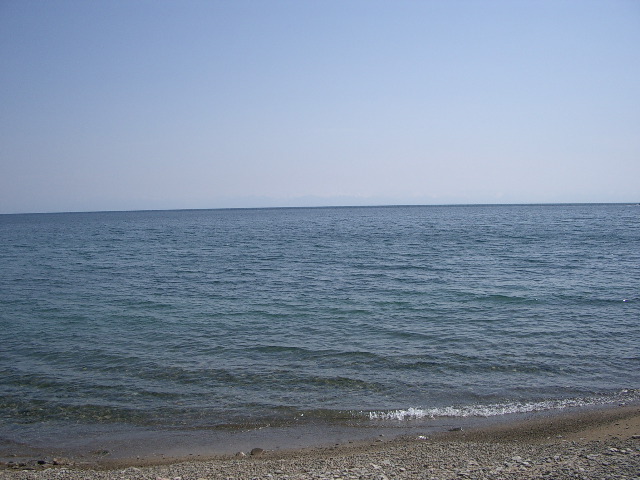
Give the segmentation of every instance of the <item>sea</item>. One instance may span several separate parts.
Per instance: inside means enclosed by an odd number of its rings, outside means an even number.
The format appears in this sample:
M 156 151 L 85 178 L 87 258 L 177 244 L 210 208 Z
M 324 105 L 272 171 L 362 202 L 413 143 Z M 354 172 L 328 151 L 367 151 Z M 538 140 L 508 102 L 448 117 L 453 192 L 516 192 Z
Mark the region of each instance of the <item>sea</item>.
M 510 415 L 640 401 L 640 206 L 631 204 L 564 204 L 560 205 L 486 205 L 295 208 L 152 211 L 0 215 L 0 456 L 15 455 L 30 449 L 111 456 L 145 450 L 163 452 L 175 445 L 201 445 L 222 452 L 277 437 L 284 447 L 327 439 L 357 437 L 382 429 L 442 428 L 475 418 L 506 418 Z

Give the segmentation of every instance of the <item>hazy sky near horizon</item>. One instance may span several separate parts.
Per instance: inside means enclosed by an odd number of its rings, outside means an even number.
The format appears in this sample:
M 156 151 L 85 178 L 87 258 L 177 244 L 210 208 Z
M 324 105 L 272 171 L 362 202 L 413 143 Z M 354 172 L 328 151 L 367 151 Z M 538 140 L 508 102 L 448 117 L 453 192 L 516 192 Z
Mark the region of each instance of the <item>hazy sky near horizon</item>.
M 446 1 L 368 0 L 173 1 L 159 0 L 65 1 L 1 0 L 0 13 L 0 213 L 64 211 L 419 203 L 640 202 L 640 2 L 633 0 Z

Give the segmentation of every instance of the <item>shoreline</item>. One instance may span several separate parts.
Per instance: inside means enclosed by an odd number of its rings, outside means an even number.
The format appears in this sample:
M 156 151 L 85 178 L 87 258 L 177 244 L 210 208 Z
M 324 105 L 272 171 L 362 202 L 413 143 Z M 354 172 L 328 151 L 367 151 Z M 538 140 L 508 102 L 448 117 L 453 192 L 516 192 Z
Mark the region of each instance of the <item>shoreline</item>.
M 547 474 L 557 478 L 637 478 L 640 474 L 640 405 L 629 405 L 584 409 L 568 412 L 541 412 L 519 419 L 501 421 L 460 430 L 438 432 L 428 435 L 399 435 L 394 438 L 376 437 L 326 446 L 257 451 L 255 455 L 210 455 L 112 460 L 106 459 L 91 463 L 59 461 L 59 465 L 26 462 L 22 465 L 4 465 L 0 470 L 0 479 L 35 479 L 61 478 L 94 480 L 109 479 L 192 479 L 263 478 L 267 479 L 366 478 L 525 478 L 543 478 Z

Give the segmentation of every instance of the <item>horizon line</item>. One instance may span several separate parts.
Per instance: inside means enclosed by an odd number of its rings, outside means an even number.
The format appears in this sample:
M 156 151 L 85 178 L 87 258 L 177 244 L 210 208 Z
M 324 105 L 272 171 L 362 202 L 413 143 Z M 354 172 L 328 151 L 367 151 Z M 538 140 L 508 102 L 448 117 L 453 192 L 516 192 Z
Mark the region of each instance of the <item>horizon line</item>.
M 0 213 L 0 215 L 38 215 L 63 214 L 119 213 L 168 212 L 193 211 L 216 211 L 239 210 L 316 209 L 347 208 L 386 208 L 409 207 L 475 207 L 498 206 L 569 206 L 592 205 L 627 205 L 632 206 L 636 205 L 640 206 L 640 202 L 630 201 L 632 202 L 543 202 L 523 203 L 519 202 L 511 203 L 463 203 L 429 204 L 399 204 L 343 205 L 290 206 L 266 206 L 244 207 L 224 207 L 180 208 L 135 209 L 115 210 L 91 210 L 47 211 L 20 212 Z

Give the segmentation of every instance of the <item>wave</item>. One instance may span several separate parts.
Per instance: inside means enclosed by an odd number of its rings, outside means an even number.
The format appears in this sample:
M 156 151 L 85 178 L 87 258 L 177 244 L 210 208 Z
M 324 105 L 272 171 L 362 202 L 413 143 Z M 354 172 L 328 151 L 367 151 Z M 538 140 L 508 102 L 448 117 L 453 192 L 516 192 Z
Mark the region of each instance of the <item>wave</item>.
M 384 411 L 359 412 L 372 420 L 396 420 L 400 421 L 409 420 L 432 419 L 443 417 L 489 417 L 510 414 L 527 413 L 576 407 L 603 405 L 614 403 L 640 402 L 640 389 L 630 389 L 621 391 L 613 395 L 607 396 L 598 396 L 582 398 L 560 399 L 535 402 L 510 402 L 481 405 L 450 406 L 429 408 L 412 408 Z

